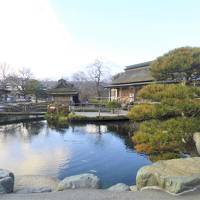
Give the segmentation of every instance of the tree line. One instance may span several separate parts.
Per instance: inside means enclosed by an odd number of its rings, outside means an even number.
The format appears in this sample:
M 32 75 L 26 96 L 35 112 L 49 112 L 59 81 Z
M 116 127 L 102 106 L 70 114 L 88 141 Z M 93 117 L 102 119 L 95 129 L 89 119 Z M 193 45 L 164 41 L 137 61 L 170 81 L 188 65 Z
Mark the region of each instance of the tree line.
M 104 61 L 100 59 L 96 59 L 94 62 L 87 66 L 84 71 L 79 71 L 75 73 L 70 77 L 65 78 L 69 82 L 73 84 L 75 88 L 79 91 L 80 99 L 84 101 L 88 101 L 90 99 L 95 98 L 99 99 L 103 97 L 108 97 L 108 91 L 104 87 L 110 80 L 109 68 Z M 8 87 L 13 88 L 22 96 L 25 98 L 29 95 L 35 96 L 36 102 L 38 98 L 46 98 L 47 96 L 46 91 L 52 87 L 56 86 L 57 80 L 48 80 L 50 79 L 40 80 L 35 78 L 33 74 L 29 68 L 23 68 L 14 73 L 11 67 L 6 63 L 0 63 L 0 88 L 7 89 Z M 67 74 L 67 69 L 66 72 Z

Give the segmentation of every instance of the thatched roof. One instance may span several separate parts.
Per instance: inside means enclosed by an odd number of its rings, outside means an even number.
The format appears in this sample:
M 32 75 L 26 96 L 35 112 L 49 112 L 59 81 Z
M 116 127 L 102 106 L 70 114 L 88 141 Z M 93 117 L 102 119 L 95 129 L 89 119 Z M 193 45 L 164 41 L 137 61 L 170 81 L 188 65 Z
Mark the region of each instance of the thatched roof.
M 71 84 L 67 82 L 63 79 L 60 79 L 57 84 L 56 87 L 55 87 L 52 89 L 48 90 L 48 94 L 52 95 L 52 96 L 56 95 L 54 96 L 59 95 L 63 96 L 67 95 L 65 96 L 70 95 L 77 95 L 78 93 L 78 91 L 74 88 L 73 84 Z
M 120 86 L 127 85 L 140 85 L 145 84 L 154 80 L 152 76 L 151 75 L 149 67 L 151 62 L 144 62 L 146 63 L 141 63 L 134 65 L 127 66 L 125 69 L 125 72 L 119 74 L 115 76 L 112 82 L 108 87 Z
M 126 66 L 125 69 L 126 70 L 134 69 L 144 67 L 149 67 L 152 62 L 153 61 L 146 61 L 148 62 L 139 63 L 132 65 Z

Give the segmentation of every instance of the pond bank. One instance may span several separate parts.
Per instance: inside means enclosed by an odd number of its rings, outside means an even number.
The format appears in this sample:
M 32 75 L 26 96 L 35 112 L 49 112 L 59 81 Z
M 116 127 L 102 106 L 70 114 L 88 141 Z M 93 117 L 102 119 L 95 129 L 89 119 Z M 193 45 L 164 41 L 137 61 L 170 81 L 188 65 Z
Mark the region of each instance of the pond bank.
M 121 111 L 117 113 L 116 111 L 116 113 L 106 112 L 102 112 L 101 111 L 100 116 L 104 117 L 102 116 L 111 116 L 109 117 L 116 116 L 126 116 L 128 115 L 128 111 L 121 110 Z M 99 116 L 99 112 L 75 112 L 76 115 L 84 116 L 89 117 L 97 117 Z
M 91 117 L 93 116 L 88 116 L 78 115 L 78 116 L 71 119 L 70 120 L 71 123 L 82 122 L 86 122 L 84 123 L 91 122 L 102 122 L 117 121 L 126 121 L 130 119 L 126 116 L 95 116 Z
M 121 121 L 125 121 L 129 120 L 127 116 L 127 111 L 123 111 L 123 112 L 112 114 L 114 113 L 106 112 L 101 112 L 99 117 L 99 113 L 97 112 L 75 112 L 75 116 L 69 120 L 73 123 L 80 122 L 98 122 Z M 45 118 L 45 113 L 35 113 L 31 114 L 25 113 L 0 113 L 0 125 L 4 125 L 9 124 L 23 122 L 28 122 L 40 120 L 44 120 Z
M 175 195 L 181 195 L 189 192 L 194 191 L 200 188 L 200 168 L 199 170 L 200 162 L 200 157 L 194 157 L 192 158 L 176 159 L 161 161 L 156 162 L 151 165 L 145 166 L 139 169 L 137 173 L 136 185 L 127 185 L 123 183 L 118 183 L 111 186 L 107 188 L 102 188 L 102 181 L 96 174 L 90 173 L 84 173 L 76 175 L 68 176 L 61 180 L 46 176 L 27 175 L 23 176 L 15 176 L 13 172 L 6 170 L 0 170 L 0 193 L 34 193 L 63 191 L 73 189 L 104 189 L 115 192 L 128 191 L 136 192 L 137 191 L 142 191 L 146 189 L 157 189 L 165 191 L 170 194 Z
M 127 111 L 120 111 L 119 113 L 103 112 L 100 113 L 100 114 L 97 112 L 75 112 L 75 116 L 78 116 L 73 118 L 69 121 L 74 122 L 84 122 L 82 121 L 89 122 L 96 122 L 103 121 L 101 122 L 108 121 L 118 121 L 129 120 L 127 115 Z
M 127 113 L 127 111 L 125 111 L 118 113 L 104 112 L 98 113 L 100 112 L 72 112 L 68 114 L 58 113 L 48 113 L 45 115 L 45 119 L 49 122 L 48 123 L 57 127 L 62 127 L 67 125 L 71 123 L 87 123 L 106 122 L 113 122 L 128 121 L 129 119 Z
M 148 199 L 164 199 L 168 200 L 175 199 L 199 199 L 200 195 L 200 187 L 195 190 L 191 190 L 178 196 L 176 195 L 171 195 L 157 188 L 147 188 L 142 190 L 138 190 L 136 186 L 132 186 L 128 189 L 124 187 L 130 187 L 121 183 L 115 185 L 107 189 L 101 189 L 101 180 L 96 176 L 92 174 L 82 174 L 68 177 L 60 181 L 47 176 L 24 176 L 16 177 L 15 184 L 15 188 L 13 192 L 9 194 L 0 194 L 1 199 L 18 199 L 53 199 L 56 197 L 61 200 L 66 198 L 66 196 L 61 196 L 64 192 L 70 200 L 69 196 L 71 195 L 72 199 L 88 199 L 87 195 L 91 193 L 90 197 L 94 195 L 96 197 L 91 199 L 125 199 L 139 199 L 143 200 Z M 15 177 L 13 173 L 6 170 L 5 169 L 5 173 L 0 174 L 5 176 L 6 172 L 11 178 Z M 8 182 L 6 178 L 6 184 L 9 184 L 8 188 L 5 184 L 1 185 L 0 183 L 0 189 L 5 186 L 7 190 L 11 185 Z M 132 188 L 134 188 L 133 190 L 129 190 Z M 2 183 L 3 178 L 0 182 Z
M 107 189 L 101 189 L 101 180 L 93 174 L 83 174 L 67 177 L 60 181 L 46 176 L 24 176 L 16 178 L 15 188 L 19 188 L 17 192 L 15 189 L 13 194 L 1 194 L 1 199 L 16 199 L 14 200 L 23 199 L 51 199 L 66 199 L 66 194 L 68 199 L 97 199 L 95 200 L 104 199 L 108 199 L 112 200 L 121 199 L 138 199 L 145 200 L 149 199 L 160 200 L 158 199 L 167 200 L 177 199 L 190 200 L 200 199 L 200 186 L 198 182 L 199 178 L 199 167 L 200 157 L 196 158 L 178 159 L 162 161 L 152 165 L 141 168 L 138 172 L 138 176 L 141 176 L 141 170 L 149 168 L 153 168 L 149 171 L 147 170 L 143 174 L 145 179 L 141 182 L 137 182 L 137 186 L 130 186 L 120 183 L 113 186 Z M 181 191 L 176 192 L 172 191 L 168 188 L 160 188 L 163 186 L 156 187 L 155 183 L 159 181 L 157 177 L 160 173 L 163 179 L 159 182 L 164 186 L 177 188 L 180 185 Z M 13 172 L 5 171 L 2 175 L 8 174 L 12 178 L 14 177 Z M 140 188 L 140 183 L 151 183 L 146 185 L 149 187 Z M 151 170 L 156 166 L 161 170 L 159 173 Z M 166 163 L 166 165 L 169 171 L 164 170 L 163 166 L 157 166 Z M 4 183 L 0 188 L 4 187 L 8 188 Z M 161 171 L 165 172 L 166 177 L 164 177 Z M 169 183 L 164 183 L 162 180 L 169 181 Z M 189 172 L 186 177 L 185 171 Z M 155 176 L 155 181 L 151 178 Z M 183 185 L 178 184 L 182 181 Z M 186 167 L 191 164 L 193 166 Z
M 44 120 L 44 115 L 3 115 L 5 116 L 1 116 L 0 119 L 0 125 L 3 125 L 15 123 L 26 122 L 37 121 Z

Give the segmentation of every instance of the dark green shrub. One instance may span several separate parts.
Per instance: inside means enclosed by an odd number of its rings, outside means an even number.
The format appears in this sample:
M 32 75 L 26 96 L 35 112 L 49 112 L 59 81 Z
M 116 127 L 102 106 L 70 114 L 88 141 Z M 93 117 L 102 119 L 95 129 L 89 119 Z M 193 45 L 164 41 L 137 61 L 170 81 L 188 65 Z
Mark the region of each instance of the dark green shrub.
M 155 111 L 155 105 L 151 104 L 137 104 L 139 105 L 134 105 L 129 112 L 128 115 L 129 118 L 134 121 L 140 121 L 152 119 L 154 115 Z
M 140 125 L 139 129 L 133 137 L 135 147 L 138 152 L 144 152 L 150 155 L 151 160 L 176 158 L 180 156 L 180 152 L 185 152 L 188 146 L 193 146 L 193 133 L 200 130 L 200 101 L 197 99 L 200 95 L 200 87 L 194 87 L 192 84 L 199 82 L 200 72 L 199 68 L 200 64 L 200 48 L 182 47 L 171 51 L 158 58 L 153 62 L 151 63 L 150 70 L 152 75 L 156 81 L 171 81 L 182 82 L 182 84 L 154 84 L 148 85 L 139 91 L 138 96 L 138 100 L 142 100 L 149 104 L 134 106 L 129 113 L 129 118 L 135 121 L 148 120 Z
M 117 101 L 114 100 L 109 102 L 108 101 L 107 106 L 110 110 L 111 111 L 114 113 L 115 109 L 117 109 L 121 107 L 121 104 Z
M 150 84 L 152 85 L 148 85 L 141 89 L 138 93 L 138 99 L 143 99 L 151 101 L 155 101 L 159 102 L 165 99 L 187 99 L 194 98 L 199 96 L 200 90 L 198 87 L 194 87 L 181 84 Z
M 195 98 L 199 96 L 199 88 L 195 87 L 187 86 L 179 84 L 175 85 L 176 84 L 167 85 L 153 84 L 144 87 L 139 93 L 139 98 L 144 99 L 150 101 L 158 101 L 156 102 L 151 102 L 143 104 L 135 105 L 132 108 L 129 113 L 129 118 L 134 121 L 140 121 L 152 119 L 167 119 L 173 117 L 183 116 L 192 117 L 200 115 L 200 100 Z
M 150 70 L 153 77 L 157 80 L 161 80 L 167 81 L 165 80 L 178 81 L 182 81 L 186 83 L 190 83 L 199 79 L 200 75 L 199 67 L 200 65 L 200 48 L 198 47 L 180 47 L 182 48 L 177 48 L 170 51 L 159 57 L 151 63 Z
M 174 118 L 167 120 L 164 121 L 154 120 L 142 123 L 139 127 L 138 131 L 134 134 L 133 138 L 134 144 L 135 142 L 135 147 L 138 152 L 143 152 L 149 154 L 154 155 L 162 153 L 162 154 L 167 153 L 173 153 L 177 155 L 181 152 L 185 152 L 186 150 L 187 144 L 189 144 L 193 143 L 192 137 L 194 132 L 200 131 L 200 118 L 184 118 L 180 117 L 178 118 Z

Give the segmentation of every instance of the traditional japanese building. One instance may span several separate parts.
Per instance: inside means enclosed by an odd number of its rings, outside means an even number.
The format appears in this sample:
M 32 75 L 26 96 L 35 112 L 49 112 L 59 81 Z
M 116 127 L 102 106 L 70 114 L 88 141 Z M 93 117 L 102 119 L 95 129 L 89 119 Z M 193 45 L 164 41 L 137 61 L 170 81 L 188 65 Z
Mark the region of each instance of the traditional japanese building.
M 123 73 L 117 74 L 117 75 L 113 77 L 113 80 L 110 85 L 106 87 L 110 89 L 109 95 L 109 99 L 112 100 L 119 100 L 120 102 L 129 103 L 134 102 L 136 98 L 138 90 L 140 90 L 142 86 L 152 83 L 154 80 L 152 76 L 151 75 L 149 67 L 150 67 L 151 61 L 147 62 L 146 62 L 128 66 L 126 67 Z
M 6 102 L 7 100 L 8 94 L 11 92 L 8 90 L 0 87 L 0 102 Z
M 71 83 L 66 82 L 64 79 L 60 79 L 57 84 L 53 89 L 48 90 L 48 95 L 52 97 L 52 101 L 57 105 L 62 105 L 66 106 L 79 103 L 79 99 L 78 97 L 79 93 L 78 92 Z

